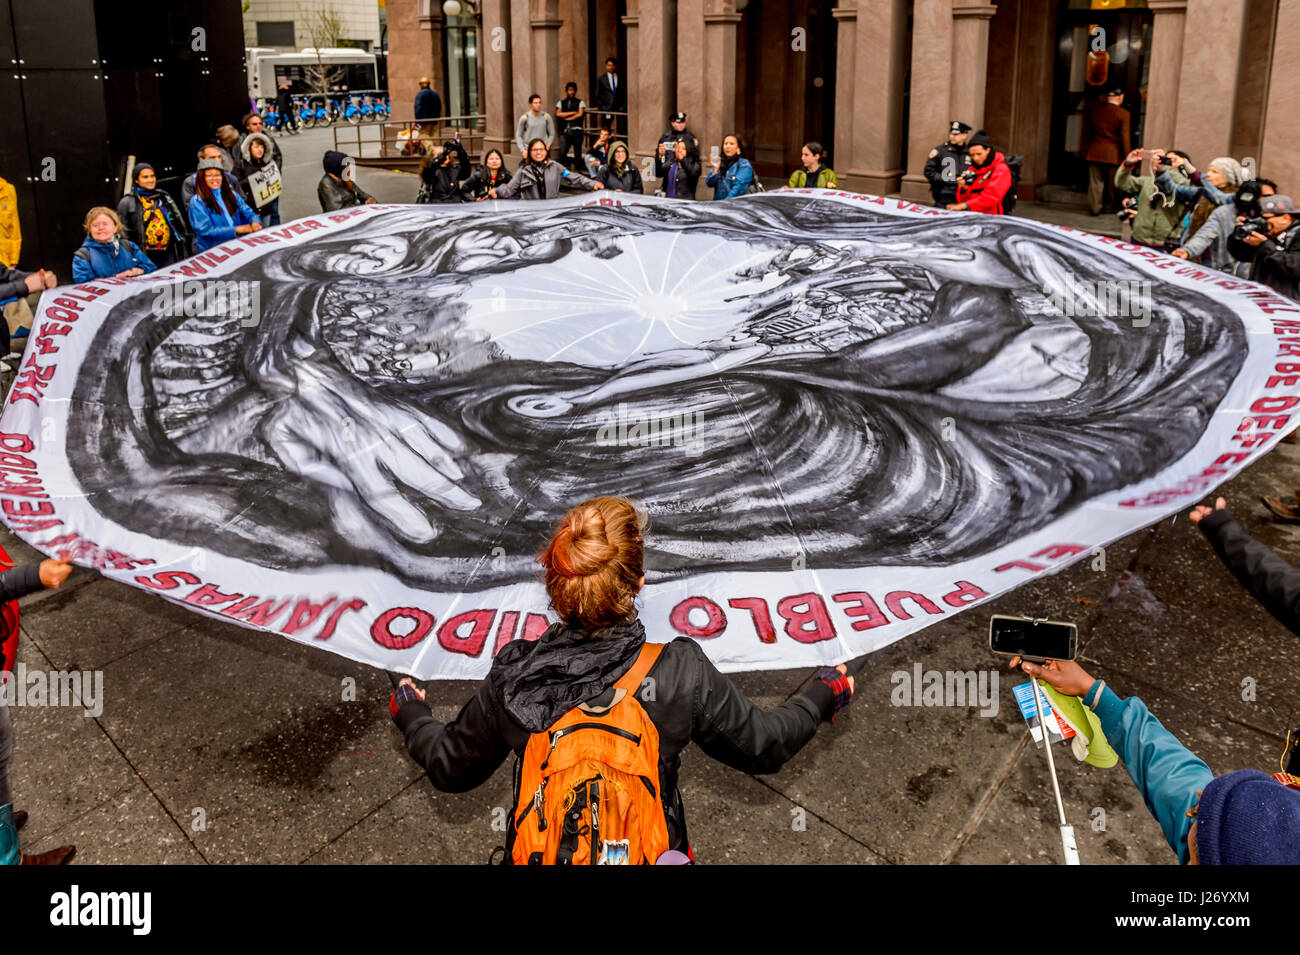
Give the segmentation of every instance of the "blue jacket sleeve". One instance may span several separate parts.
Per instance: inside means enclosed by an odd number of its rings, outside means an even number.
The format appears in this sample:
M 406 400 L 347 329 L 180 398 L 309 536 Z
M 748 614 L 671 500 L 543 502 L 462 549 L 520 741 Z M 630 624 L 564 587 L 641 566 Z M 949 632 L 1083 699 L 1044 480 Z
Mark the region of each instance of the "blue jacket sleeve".
M 1143 702 L 1134 696 L 1123 701 L 1107 687 L 1103 689 L 1095 710 L 1108 741 L 1120 756 L 1152 815 L 1160 825 L 1168 843 L 1183 865 L 1188 861 L 1187 835 L 1193 821 L 1186 812 L 1199 802 L 1199 794 L 1214 777 L 1209 767 L 1192 753 L 1150 713 Z M 1098 680 L 1083 697 L 1085 702 L 1093 699 L 1098 690 Z
M 196 236 L 202 236 L 212 242 L 219 242 L 234 238 L 236 234 L 233 226 L 222 220 L 216 219 L 197 194 L 191 201 L 190 208 L 190 217 L 191 225 Z
M 143 272 L 148 273 L 156 270 L 157 266 L 152 261 L 135 243 L 129 243 L 132 259 L 132 266 L 140 268 Z
M 715 170 L 711 170 L 707 175 L 705 181 L 707 187 L 716 188 L 718 180 L 718 172 Z
M 754 175 L 752 166 L 747 162 L 738 165 L 735 180 L 729 187 L 723 198 L 731 198 L 743 195 L 752 183 Z
M 256 222 L 260 224 L 261 220 L 244 199 L 236 194 L 240 224 L 252 224 Z
M 74 254 L 72 261 L 72 272 L 74 283 L 81 283 L 93 280 L 97 277 L 94 272 L 91 263 L 84 258 Z
M 1178 201 L 1187 202 L 1197 197 L 1198 190 L 1194 185 L 1178 183 L 1173 180 L 1169 172 L 1165 171 L 1156 176 L 1156 183 L 1159 189 L 1167 195 L 1172 193 Z

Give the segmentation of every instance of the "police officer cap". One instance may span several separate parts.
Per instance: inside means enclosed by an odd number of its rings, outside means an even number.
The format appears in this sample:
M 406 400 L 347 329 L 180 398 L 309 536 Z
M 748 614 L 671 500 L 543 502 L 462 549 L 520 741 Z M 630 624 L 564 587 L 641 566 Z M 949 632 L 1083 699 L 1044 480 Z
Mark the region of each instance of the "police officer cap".
M 971 126 L 962 122 L 954 120 L 950 125 L 950 134 L 968 133 L 972 128 Z
M 670 122 L 686 122 L 686 113 L 678 111 L 670 116 Z

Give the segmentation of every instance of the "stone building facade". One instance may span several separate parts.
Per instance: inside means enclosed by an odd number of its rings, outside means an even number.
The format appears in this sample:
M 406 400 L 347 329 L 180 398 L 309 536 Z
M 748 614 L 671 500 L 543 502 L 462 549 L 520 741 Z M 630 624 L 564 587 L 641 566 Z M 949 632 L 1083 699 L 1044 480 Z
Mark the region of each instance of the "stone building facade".
M 456 0 L 458 15 L 449 17 L 439 0 L 387 0 L 390 92 L 395 106 L 408 108 L 421 74 L 433 77 L 448 107 L 484 114 L 487 143 L 514 157 L 513 127 L 534 91 L 552 111 L 566 81 L 575 81 L 588 102 L 607 55 L 616 57 L 628 95 L 630 147 L 641 158 L 650 155 L 673 110 L 684 110 L 705 154 L 727 132 L 738 132 L 761 175 L 783 175 L 798 167 L 801 144 L 814 139 L 828 146 L 842 186 L 861 191 L 926 198 L 923 163 L 953 117 L 986 129 L 999 150 L 1024 156 L 1020 197 L 1030 199 L 1082 185 L 1086 172 L 1077 157 L 1081 110 L 1088 97 L 1119 85 L 1133 118 L 1134 144 L 1184 149 L 1201 165 L 1220 154 L 1250 159 L 1286 191 L 1300 188 L 1300 79 L 1294 67 L 1300 48 L 1300 0 L 717 0 Z M 448 60 L 460 79 L 449 90 Z

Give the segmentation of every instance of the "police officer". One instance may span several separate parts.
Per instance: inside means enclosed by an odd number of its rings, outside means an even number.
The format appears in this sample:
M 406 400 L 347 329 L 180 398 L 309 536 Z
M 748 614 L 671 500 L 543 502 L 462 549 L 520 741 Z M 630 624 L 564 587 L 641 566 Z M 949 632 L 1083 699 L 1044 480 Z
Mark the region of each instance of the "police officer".
M 941 207 L 956 202 L 958 180 L 964 170 L 972 164 L 965 145 L 972 127 L 955 119 L 951 124 L 947 141 L 931 150 L 924 169 L 924 174 L 929 182 L 935 205 Z
M 658 143 L 655 159 L 655 173 L 657 178 L 663 179 L 668 166 L 673 160 L 673 152 L 676 142 L 681 141 L 685 142 L 688 156 L 691 160 L 691 164 L 697 171 L 700 167 L 700 157 L 698 139 L 686 126 L 686 113 L 678 111 L 670 116 L 670 129 L 662 135 Z M 698 170 L 693 176 L 686 181 L 685 185 L 690 195 L 694 196 L 699 176 Z

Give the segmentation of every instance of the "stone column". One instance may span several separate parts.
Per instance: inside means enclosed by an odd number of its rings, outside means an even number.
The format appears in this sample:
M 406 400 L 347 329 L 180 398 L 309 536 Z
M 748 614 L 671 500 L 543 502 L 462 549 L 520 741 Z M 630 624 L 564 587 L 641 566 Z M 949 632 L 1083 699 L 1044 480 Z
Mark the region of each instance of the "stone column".
M 531 41 L 531 59 L 532 91 L 542 95 L 542 109 L 554 118 L 556 104 L 563 95 L 563 81 L 560 77 L 560 62 L 559 33 L 562 22 L 558 16 L 558 0 L 530 0 L 529 20 Z M 558 136 L 552 143 L 551 157 L 557 156 L 560 146 Z
M 1186 21 L 1194 27 L 1184 33 L 1181 76 L 1174 139 L 1162 144 L 1167 148 L 1180 148 L 1192 153 L 1198 168 L 1204 168 L 1213 157 L 1231 155 L 1234 114 L 1245 25 L 1246 5 L 1242 0 L 1188 0 Z
M 634 0 L 629 0 L 629 13 L 622 20 L 627 30 L 628 64 L 619 72 L 627 90 L 629 121 L 629 147 L 636 158 L 653 156 L 659 136 L 666 127 L 667 117 L 672 110 L 670 100 L 675 98 L 676 76 L 675 10 L 660 0 Z M 659 185 L 647 183 L 646 191 L 650 192 Z M 648 166 L 642 162 L 643 177 Z M 651 177 L 654 168 L 649 167 Z
M 528 109 L 528 97 L 534 92 L 533 53 L 530 0 L 509 0 L 509 30 L 513 83 L 509 130 L 511 146 L 509 155 L 516 163 L 522 160 L 518 147 L 513 143 L 518 117 Z
M 704 112 L 704 122 L 695 130 L 701 139 L 702 158 L 707 165 L 711 146 L 721 145 L 722 136 L 732 133 L 740 134 L 735 128 L 736 120 L 737 73 L 735 63 L 739 27 L 744 15 L 734 10 L 734 0 L 709 0 L 704 17 L 704 53 L 703 72 L 706 77 Z M 701 190 L 708 171 L 706 164 L 701 180 Z
M 701 127 L 705 120 L 705 86 L 714 80 L 715 74 L 729 68 L 730 64 L 706 64 L 705 59 L 705 19 L 706 0 L 678 0 L 677 6 L 676 55 L 679 66 L 675 92 L 668 104 L 668 113 L 678 110 L 688 113 L 688 126 L 698 135 L 702 134 Z M 659 118 L 667 129 L 667 114 Z
M 1278 182 L 1281 192 L 1295 199 L 1300 195 L 1300 153 L 1296 150 L 1300 139 L 1300 78 L 1295 65 L 1300 61 L 1300 7 L 1293 3 L 1284 3 L 1279 5 L 1265 118 L 1263 144 L 1260 157 L 1260 174 Z
M 987 76 L 989 21 L 998 8 L 982 0 L 953 0 L 952 16 L 953 24 L 951 89 L 950 96 L 951 111 L 977 130 L 984 125 L 984 107 Z
M 1147 148 L 1177 148 L 1175 137 L 1182 71 L 1187 0 L 1149 0 L 1149 8 L 1153 11 L 1152 46 L 1150 57 L 1146 111 L 1141 145 Z M 1203 69 L 1209 64 L 1198 64 Z M 1143 168 L 1150 167 L 1147 161 Z
M 579 97 L 591 107 L 595 91 L 591 84 L 588 44 L 588 21 L 586 0 L 561 0 L 559 10 L 562 25 L 559 30 L 559 69 L 561 80 L 560 96 L 563 96 L 563 84 L 571 81 L 577 83 L 579 88 Z
M 844 0 L 831 12 L 838 22 L 836 110 L 834 164 L 842 187 L 883 195 L 897 191 L 904 169 L 900 166 L 902 90 L 906 56 L 906 0 Z
M 902 197 L 915 201 L 930 202 L 932 197 L 924 169 L 930 150 L 946 139 L 948 124 L 954 119 L 970 120 L 954 114 L 949 105 L 951 88 L 953 15 L 950 0 L 914 0 L 907 168 L 901 183 Z
M 721 143 L 722 136 L 734 130 L 736 111 L 736 81 L 735 56 L 738 26 L 743 15 L 736 12 L 734 0 L 678 0 L 677 41 L 678 82 L 675 108 L 688 114 L 688 128 L 699 138 L 702 169 L 697 195 L 712 195 L 704 183 L 708 173 L 710 148 Z M 664 129 L 668 128 L 665 114 Z
M 481 100 L 485 118 L 485 133 L 484 152 L 495 147 L 508 157 L 513 152 L 514 124 L 517 117 L 513 102 L 513 36 L 510 26 L 510 0 L 483 0 L 481 7 L 481 33 L 479 39 L 479 55 L 483 70 L 483 85 L 481 89 Z

